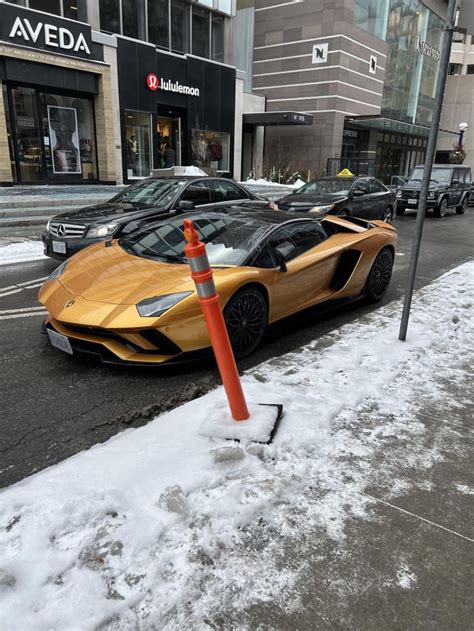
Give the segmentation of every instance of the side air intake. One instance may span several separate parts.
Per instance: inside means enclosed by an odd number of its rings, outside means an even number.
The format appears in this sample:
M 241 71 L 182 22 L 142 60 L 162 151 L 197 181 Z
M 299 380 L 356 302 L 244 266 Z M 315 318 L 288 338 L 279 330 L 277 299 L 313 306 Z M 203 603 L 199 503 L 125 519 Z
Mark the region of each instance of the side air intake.
M 337 291 L 341 290 L 347 283 L 360 259 L 362 252 L 356 250 L 350 249 L 343 252 L 341 256 L 338 264 L 330 284 L 331 288 Z

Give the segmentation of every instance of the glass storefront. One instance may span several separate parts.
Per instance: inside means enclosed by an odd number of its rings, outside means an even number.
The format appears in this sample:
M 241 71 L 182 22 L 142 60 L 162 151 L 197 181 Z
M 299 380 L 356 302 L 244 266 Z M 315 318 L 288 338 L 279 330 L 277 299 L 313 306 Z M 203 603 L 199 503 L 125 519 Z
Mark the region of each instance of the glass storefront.
M 91 99 L 75 96 L 67 96 L 49 93 L 26 87 L 12 87 L 5 90 L 4 101 L 11 104 L 6 111 L 12 169 L 15 181 L 25 183 L 45 182 L 56 183 L 66 183 L 88 181 L 96 181 L 98 176 L 97 169 L 96 140 L 93 103 Z
M 126 153 L 127 161 L 127 178 L 130 179 L 149 177 L 151 170 L 151 117 L 149 113 L 126 111 L 125 116 Z
M 229 157 L 230 135 L 226 133 L 192 129 L 192 164 L 201 168 L 207 172 L 212 173 L 229 171 Z

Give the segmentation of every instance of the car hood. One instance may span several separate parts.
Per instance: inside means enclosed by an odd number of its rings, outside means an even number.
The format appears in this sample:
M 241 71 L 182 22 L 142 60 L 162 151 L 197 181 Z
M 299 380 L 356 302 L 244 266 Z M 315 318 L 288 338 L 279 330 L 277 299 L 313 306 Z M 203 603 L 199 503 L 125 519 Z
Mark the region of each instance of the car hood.
M 402 188 L 403 191 L 408 192 L 413 191 L 420 192 L 421 188 L 421 184 L 409 184 L 411 185 L 407 185 Z M 445 184 L 438 184 L 432 183 L 429 187 L 429 191 L 434 190 L 446 189 L 449 187 Z
M 169 263 L 139 257 L 126 253 L 118 243 L 114 242 L 111 246 L 107 247 L 102 243 L 91 246 L 74 256 L 67 264 L 65 270 L 58 280 L 69 293 L 97 303 L 104 303 L 116 305 L 133 305 L 146 298 L 168 293 L 172 293 L 184 290 L 179 286 L 191 282 L 190 269 L 187 264 Z
M 112 221 L 120 223 L 127 222 L 141 217 L 149 213 L 151 206 L 142 207 L 138 208 L 132 204 L 116 202 L 106 202 L 74 210 L 68 211 L 53 217 L 52 221 L 72 221 L 76 223 L 89 224 L 106 223 Z
M 308 194 L 303 193 L 301 194 L 293 194 L 280 199 L 277 203 L 279 207 L 283 208 L 292 207 L 296 209 L 299 207 L 304 208 L 308 208 L 314 206 L 328 205 L 337 203 L 347 199 L 347 196 L 339 195 L 332 195 L 328 194 L 326 195 L 307 193 Z

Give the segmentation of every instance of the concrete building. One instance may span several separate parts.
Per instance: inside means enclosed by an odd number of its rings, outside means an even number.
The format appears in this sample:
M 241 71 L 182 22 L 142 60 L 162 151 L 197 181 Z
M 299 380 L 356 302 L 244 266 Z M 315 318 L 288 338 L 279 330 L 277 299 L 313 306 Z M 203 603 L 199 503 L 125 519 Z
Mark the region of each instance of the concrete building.
M 233 66 L 235 0 L 5 0 L 0 1 L 0 185 L 53 184 L 129 183 L 148 176 L 151 170 L 162 166 L 164 152 L 169 144 L 174 151 L 176 164 L 193 164 L 210 173 L 240 175 L 243 156 L 242 144 L 244 113 L 259 113 L 265 110 L 264 96 L 248 94 L 245 75 Z M 258 162 L 257 152 L 262 150 L 262 135 L 254 128 L 251 140 L 252 162 Z
M 236 41 L 248 41 L 248 33 L 253 33 L 253 50 L 239 55 L 238 64 L 252 79 L 247 88 L 266 97 L 268 111 L 294 110 L 313 115 L 313 125 L 303 128 L 273 127 L 266 130 L 266 166 L 277 163 L 283 168 L 290 162 L 293 168 L 308 171 L 313 175 L 336 172 L 345 165 L 359 173 L 373 173 L 389 184 L 393 176 L 404 176 L 416 165 L 424 161 L 439 64 L 443 22 L 447 9 L 447 0 L 294 0 L 237 0 Z
M 467 123 L 470 127 L 464 135 L 464 146 L 466 153 L 465 164 L 474 165 L 474 37 L 455 32 L 444 99 L 442 115 L 440 124 L 442 128 L 457 130 L 460 123 Z M 437 147 L 436 162 L 441 163 L 446 163 L 457 139 L 445 136 L 440 138 Z

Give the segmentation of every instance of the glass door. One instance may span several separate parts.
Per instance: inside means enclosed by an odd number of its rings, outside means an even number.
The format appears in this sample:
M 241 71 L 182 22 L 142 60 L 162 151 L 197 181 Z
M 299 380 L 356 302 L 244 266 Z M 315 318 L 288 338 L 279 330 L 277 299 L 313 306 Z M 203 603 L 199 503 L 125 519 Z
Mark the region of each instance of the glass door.
M 38 116 L 35 89 L 20 87 L 11 89 L 13 110 L 13 117 L 15 128 L 15 143 L 19 180 L 22 182 L 33 182 L 44 181 L 44 176 L 42 147 L 39 132 Z
M 180 117 L 172 119 L 172 133 L 173 143 L 172 145 L 175 151 L 176 155 L 176 165 L 181 167 L 182 163 L 182 144 L 181 121 Z

